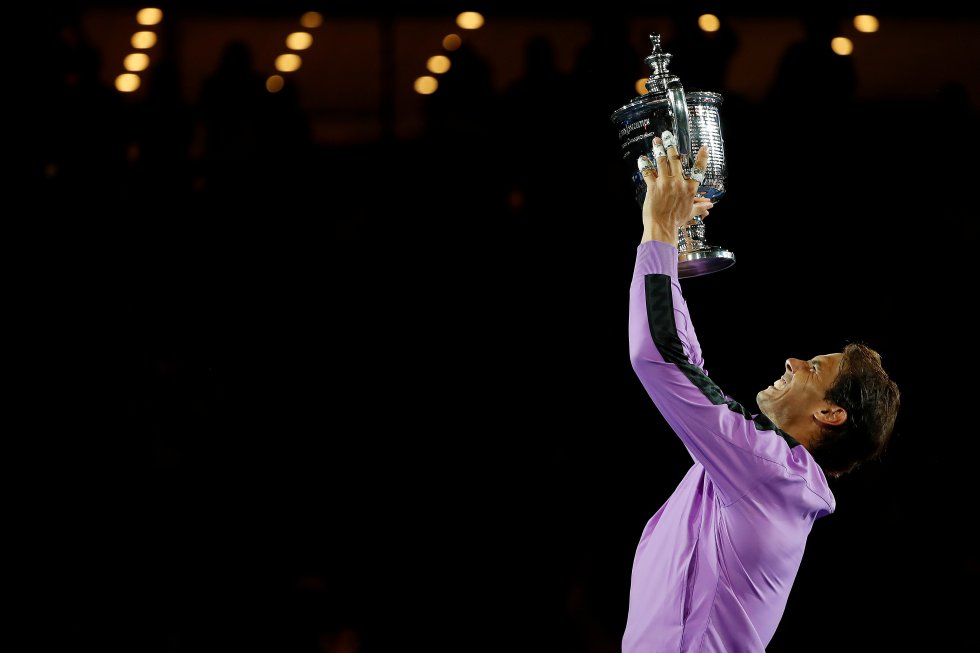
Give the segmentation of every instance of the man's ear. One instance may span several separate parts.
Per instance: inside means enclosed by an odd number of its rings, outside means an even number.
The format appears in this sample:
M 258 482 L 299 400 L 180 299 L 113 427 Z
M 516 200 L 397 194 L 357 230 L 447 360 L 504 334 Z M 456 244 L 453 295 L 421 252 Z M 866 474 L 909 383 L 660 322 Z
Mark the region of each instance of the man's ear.
M 820 424 L 828 426 L 838 426 L 846 422 L 848 416 L 846 410 L 833 404 L 828 405 L 814 412 L 813 417 Z

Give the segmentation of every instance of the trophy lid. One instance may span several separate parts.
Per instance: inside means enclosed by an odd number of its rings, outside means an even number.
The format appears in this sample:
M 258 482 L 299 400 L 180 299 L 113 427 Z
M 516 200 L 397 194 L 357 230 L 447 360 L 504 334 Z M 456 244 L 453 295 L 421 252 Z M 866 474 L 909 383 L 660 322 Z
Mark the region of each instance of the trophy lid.
M 673 55 L 662 50 L 661 37 L 659 33 L 654 32 L 649 35 L 652 51 L 644 60 L 652 71 L 645 85 L 649 93 L 665 94 L 669 82 L 678 81 L 677 76 L 670 74 L 668 68 Z
M 625 105 L 616 110 L 611 117 L 612 121 L 616 123 L 634 119 L 639 116 L 645 116 L 650 110 L 652 105 L 665 105 L 669 102 L 668 95 L 668 87 L 672 84 L 677 85 L 681 83 L 677 76 L 669 72 L 669 66 L 673 55 L 663 50 L 661 40 L 661 34 L 654 32 L 649 35 L 651 46 L 651 53 L 644 60 L 651 70 L 651 74 L 645 83 L 647 93 L 639 95 Z M 687 91 L 687 95 L 698 103 L 719 105 L 723 98 L 718 92 L 697 91 Z
M 651 74 L 645 83 L 647 93 L 639 95 L 625 105 L 616 110 L 611 117 L 612 121 L 617 123 L 647 114 L 650 109 L 651 104 L 667 104 L 667 84 L 679 83 L 678 77 L 669 72 L 669 65 L 673 55 L 663 50 L 660 33 L 654 32 L 649 35 L 651 46 L 651 53 L 644 60 L 651 70 Z

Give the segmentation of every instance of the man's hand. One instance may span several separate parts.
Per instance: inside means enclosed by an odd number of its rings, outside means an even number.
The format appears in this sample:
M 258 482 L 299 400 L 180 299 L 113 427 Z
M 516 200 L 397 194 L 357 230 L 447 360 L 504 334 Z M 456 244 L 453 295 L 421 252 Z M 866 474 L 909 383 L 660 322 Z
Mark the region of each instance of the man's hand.
M 654 137 L 653 152 L 656 159 L 655 165 L 647 156 L 641 156 L 638 163 L 647 185 L 647 189 L 642 209 L 643 233 L 641 241 L 657 240 L 678 247 L 678 230 L 696 216 L 706 216 L 713 203 L 705 198 L 697 196 L 698 182 L 684 175 L 681 159 L 677 151 L 673 135 L 667 130 L 662 138 Z M 694 168 L 702 170 L 706 168 L 709 154 L 707 145 L 703 145 L 697 153 Z

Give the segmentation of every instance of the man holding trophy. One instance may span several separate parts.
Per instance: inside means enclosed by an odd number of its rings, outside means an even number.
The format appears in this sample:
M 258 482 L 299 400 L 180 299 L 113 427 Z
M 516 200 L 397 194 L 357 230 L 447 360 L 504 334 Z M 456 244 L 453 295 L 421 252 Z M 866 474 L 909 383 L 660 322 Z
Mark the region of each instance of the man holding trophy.
M 755 397 L 761 413 L 754 414 L 727 396 L 708 376 L 678 277 L 678 232 L 695 215 L 703 215 L 712 204 L 696 196 L 698 181 L 685 174 L 671 132 L 654 140 L 653 159 L 641 156 L 638 167 L 648 187 L 642 209 L 643 228 L 630 289 L 629 336 L 632 367 L 657 408 L 690 452 L 694 464 L 668 500 L 646 524 L 636 552 L 632 574 L 628 619 L 623 639 L 623 653 L 763 651 L 775 633 L 804 553 L 806 541 L 815 520 L 835 511 L 835 500 L 826 478 L 844 474 L 882 453 L 891 435 L 899 406 L 899 390 L 882 368 L 879 354 L 861 344 L 849 344 L 840 352 L 786 361 L 782 375 Z M 707 147 L 700 149 L 692 169 L 697 175 L 707 162 Z
M 628 332 L 632 367 L 648 395 L 693 458 L 693 465 L 667 500 L 648 521 L 640 537 L 633 562 L 627 621 L 622 641 L 622 653 L 685 652 L 709 653 L 764 652 L 781 621 L 814 521 L 835 511 L 836 503 L 827 478 L 845 474 L 884 452 L 891 436 L 899 407 L 899 389 L 882 368 L 880 355 L 863 344 L 850 343 L 840 351 L 806 359 L 786 358 L 781 376 L 756 395 L 757 415 L 733 400 L 709 378 L 680 283 L 684 263 L 718 260 L 720 267 L 691 269 L 691 276 L 725 268 L 730 255 L 712 250 L 706 259 L 686 258 L 679 247 L 689 226 L 702 218 L 714 203 L 702 193 L 705 173 L 710 171 L 711 146 L 703 142 L 697 152 L 683 151 L 684 139 L 667 129 L 649 140 L 649 152 L 636 157 L 635 179 L 642 183 L 641 210 L 643 228 L 630 288 Z

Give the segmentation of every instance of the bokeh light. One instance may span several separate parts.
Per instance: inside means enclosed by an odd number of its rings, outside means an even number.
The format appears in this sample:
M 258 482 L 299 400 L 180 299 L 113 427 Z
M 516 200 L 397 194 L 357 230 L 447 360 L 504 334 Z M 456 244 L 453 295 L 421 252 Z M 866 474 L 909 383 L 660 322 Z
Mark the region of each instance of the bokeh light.
M 150 60 L 148 55 L 144 53 L 131 53 L 124 58 L 123 67 L 130 72 L 139 72 L 145 70 L 149 65 Z
M 854 17 L 853 24 L 857 31 L 865 33 L 872 33 L 877 31 L 879 27 L 879 20 L 873 15 L 862 14 Z
M 163 13 L 161 9 L 149 7 L 137 11 L 136 20 L 138 24 L 146 26 L 157 25 L 162 21 Z
M 281 54 L 275 60 L 275 68 L 281 72 L 293 72 L 299 69 L 302 63 L 301 58 L 295 54 Z
M 141 81 L 138 75 L 131 73 L 125 73 L 117 76 L 115 80 L 115 87 L 118 91 L 127 93 L 136 91 L 140 87 Z
M 304 50 L 308 48 L 312 45 L 313 39 L 312 35 L 307 32 L 300 32 L 302 31 L 290 33 L 286 38 L 286 46 L 292 50 Z
M 452 33 L 445 36 L 442 41 L 442 45 L 445 50 L 450 51 L 455 51 L 461 46 L 462 42 L 461 38 L 456 34 Z
M 649 81 L 649 78 L 641 78 L 636 81 L 635 85 L 635 89 L 638 94 L 643 95 L 649 92 L 646 86 L 646 82 Z
M 131 41 L 132 47 L 136 49 L 148 49 L 153 47 L 157 41 L 157 35 L 151 31 L 140 31 L 133 34 Z
M 478 12 L 467 11 L 459 14 L 456 19 L 456 23 L 460 28 L 472 30 L 480 28 L 484 23 L 484 17 Z
M 698 25 L 700 29 L 706 32 L 714 32 L 720 30 L 720 21 L 716 15 L 710 13 L 701 15 L 698 19 Z
M 449 70 L 451 66 L 451 62 L 449 58 L 443 55 L 436 55 L 431 57 L 427 61 L 426 68 L 431 72 L 435 74 L 442 74 Z
M 303 14 L 300 19 L 301 26 L 310 29 L 316 28 L 322 25 L 323 19 L 322 15 L 319 12 L 311 11 Z
M 426 75 L 428 76 L 422 76 L 416 79 L 414 83 L 414 90 L 421 95 L 429 95 L 435 92 L 438 87 L 438 81 L 435 77 Z
M 850 55 L 853 51 L 853 43 L 848 37 L 835 37 L 831 42 L 831 49 L 837 54 L 843 56 Z
M 265 85 L 268 92 L 275 93 L 279 91 L 284 87 L 285 81 L 281 75 L 275 74 L 268 77 Z

